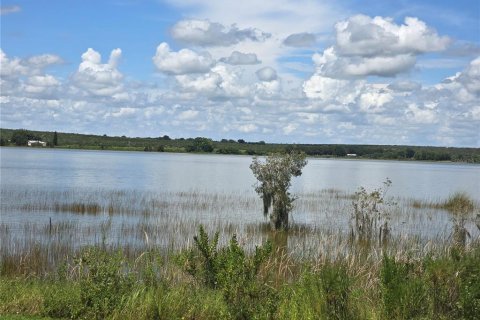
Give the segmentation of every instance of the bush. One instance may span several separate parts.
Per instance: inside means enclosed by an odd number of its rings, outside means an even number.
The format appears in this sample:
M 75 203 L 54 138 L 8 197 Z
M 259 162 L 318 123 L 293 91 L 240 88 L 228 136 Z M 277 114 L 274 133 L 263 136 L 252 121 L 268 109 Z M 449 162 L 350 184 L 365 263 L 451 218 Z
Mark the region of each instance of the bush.
M 119 251 L 111 253 L 105 250 L 94 247 L 90 247 L 83 251 L 79 260 L 78 266 L 82 275 L 80 281 L 81 296 L 80 296 L 83 307 L 82 313 L 88 318 L 103 319 L 123 303 L 126 295 L 129 294 L 134 285 L 134 281 L 132 276 L 128 274 L 128 266 L 123 257 L 122 253 Z
M 82 307 L 80 288 L 77 283 L 65 282 L 66 283 L 58 282 L 60 283 L 55 283 L 48 287 L 48 290 L 45 290 L 44 295 L 44 311 L 45 315 L 56 318 L 67 318 L 71 319 L 79 317 Z
M 221 249 L 217 249 L 219 233 L 217 232 L 211 241 L 203 227 L 199 226 L 199 235 L 194 237 L 196 249 L 189 252 L 186 264 L 186 271 L 194 277 L 199 283 L 204 285 L 208 288 L 220 290 L 233 318 L 238 319 L 250 319 L 255 315 L 261 314 L 266 315 L 274 313 L 276 301 L 274 290 L 257 279 L 262 264 L 270 255 L 272 251 L 272 245 L 268 242 L 261 247 L 257 247 L 253 256 L 247 256 L 243 248 L 239 246 L 235 234 L 231 239 L 229 245 Z

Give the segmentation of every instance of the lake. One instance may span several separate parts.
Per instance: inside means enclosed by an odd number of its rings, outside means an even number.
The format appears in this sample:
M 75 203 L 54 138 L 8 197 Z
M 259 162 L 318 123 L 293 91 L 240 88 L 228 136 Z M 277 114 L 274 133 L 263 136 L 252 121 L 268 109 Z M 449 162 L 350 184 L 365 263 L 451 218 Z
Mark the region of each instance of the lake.
M 165 246 L 182 246 L 186 238 L 190 238 L 200 223 L 228 233 L 240 233 L 247 237 L 258 237 L 256 226 L 265 222 L 261 202 L 253 189 L 255 180 L 249 168 L 252 158 L 248 156 L 181 154 L 149 152 L 125 152 L 24 148 L 0 148 L 1 166 L 1 227 L 4 233 L 2 248 L 14 246 L 18 248 L 36 242 L 51 239 L 52 228 L 58 231 L 58 241 L 79 245 L 105 240 L 120 245 L 133 245 L 147 242 Z M 298 197 L 292 216 L 293 223 L 303 227 L 310 227 L 325 233 L 347 233 L 352 205 L 352 195 L 361 185 L 370 190 L 381 187 L 387 176 L 393 183 L 386 194 L 398 203 L 390 208 L 390 223 L 393 233 L 399 236 L 414 236 L 425 240 L 449 238 L 452 219 L 448 212 L 436 209 L 414 208 L 410 205 L 413 199 L 424 201 L 443 201 L 456 192 L 464 192 L 478 203 L 480 202 L 480 165 L 457 163 L 445 163 L 348 159 L 327 159 L 309 158 L 302 176 L 294 179 L 291 191 Z M 317 240 L 308 239 L 303 241 L 303 247 L 320 245 Z M 477 237 L 478 231 L 474 225 L 466 223 L 470 233 Z
M 197 190 L 209 193 L 221 193 L 253 192 L 254 178 L 249 168 L 252 158 L 247 156 L 183 154 L 74 150 L 25 148 L 1 148 L 1 189 L 18 188 L 37 188 L 43 190 L 88 190 L 94 188 L 131 190 L 161 192 L 172 192 Z M 360 186 L 371 188 L 378 187 L 387 177 L 392 180 L 391 195 L 409 198 L 432 199 L 443 199 L 455 192 L 463 192 L 480 201 L 480 165 L 455 163 L 359 160 L 355 159 L 326 159 L 310 158 L 302 176 L 293 180 L 293 192 L 310 193 L 325 189 L 335 189 L 352 192 Z

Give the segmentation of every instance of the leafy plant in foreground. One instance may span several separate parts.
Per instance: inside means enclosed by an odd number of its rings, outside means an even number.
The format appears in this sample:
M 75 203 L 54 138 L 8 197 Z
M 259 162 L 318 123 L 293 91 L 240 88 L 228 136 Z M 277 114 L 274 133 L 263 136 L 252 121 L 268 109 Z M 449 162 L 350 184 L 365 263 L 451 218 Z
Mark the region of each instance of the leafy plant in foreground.
M 134 278 L 128 272 L 128 267 L 120 250 L 112 253 L 100 248 L 92 247 L 84 250 L 78 260 L 78 264 L 81 274 L 80 284 L 81 294 L 81 301 L 83 305 L 82 313 L 87 318 L 104 319 L 123 303 L 124 298 L 129 294 L 134 284 Z
M 259 280 L 258 276 L 262 263 L 270 256 L 272 249 L 270 242 L 260 247 L 256 247 L 255 252 L 252 256 L 247 255 L 243 248 L 239 245 L 236 236 L 232 236 L 228 246 L 218 249 L 218 231 L 211 241 L 202 226 L 199 226 L 199 235 L 194 237 L 196 248 L 189 253 L 185 270 L 201 283 L 212 289 L 220 290 L 230 310 L 231 316 L 236 319 L 250 319 L 255 314 L 270 314 L 274 312 L 276 302 L 274 291 Z

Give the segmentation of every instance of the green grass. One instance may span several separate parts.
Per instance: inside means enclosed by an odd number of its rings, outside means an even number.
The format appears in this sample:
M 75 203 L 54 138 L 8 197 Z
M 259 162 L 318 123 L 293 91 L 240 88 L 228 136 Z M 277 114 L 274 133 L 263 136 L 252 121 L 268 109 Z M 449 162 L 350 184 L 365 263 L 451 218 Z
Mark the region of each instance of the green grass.
M 49 320 L 54 319 L 54 318 L 38 316 L 24 315 L 0 315 L 0 320 Z
M 91 247 L 81 250 L 71 262 L 48 274 L 32 276 L 0 275 L 0 318 L 5 319 L 259 319 L 475 319 L 480 312 L 480 244 L 477 240 L 464 249 L 449 247 L 442 253 L 428 253 L 419 258 L 411 258 L 408 253 L 391 255 L 385 253 L 379 261 L 370 259 L 371 254 L 329 259 L 297 259 L 282 255 L 274 243 L 258 249 L 256 254 L 248 254 L 234 237 L 229 244 L 222 246 L 201 230 L 197 245 L 189 250 L 177 252 L 167 259 L 153 250 L 134 257 L 128 257 L 117 250 L 99 247 Z

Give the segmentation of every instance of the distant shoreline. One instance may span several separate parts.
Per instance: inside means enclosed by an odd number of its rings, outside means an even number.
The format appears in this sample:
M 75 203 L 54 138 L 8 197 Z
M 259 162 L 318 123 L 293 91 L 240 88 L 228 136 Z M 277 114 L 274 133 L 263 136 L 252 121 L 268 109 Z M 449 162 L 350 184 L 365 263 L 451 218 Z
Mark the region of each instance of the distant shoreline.
M 437 147 L 427 146 L 385 145 L 316 144 L 286 144 L 268 143 L 263 141 L 253 142 L 241 140 L 224 139 L 217 141 L 204 137 L 172 139 L 166 135 L 155 138 L 128 137 L 124 136 L 90 135 L 84 134 L 28 130 L 22 129 L 0 129 L 1 146 L 10 147 L 26 147 L 27 140 L 39 140 L 47 143 L 47 148 L 85 150 L 132 151 L 207 154 L 219 154 L 261 156 L 273 153 L 279 153 L 294 150 L 305 152 L 310 158 L 333 159 L 389 160 L 412 161 L 451 162 L 474 163 L 480 163 L 480 148 Z

